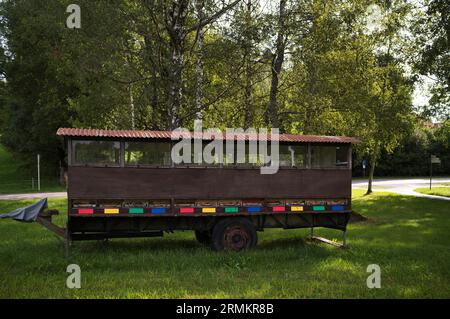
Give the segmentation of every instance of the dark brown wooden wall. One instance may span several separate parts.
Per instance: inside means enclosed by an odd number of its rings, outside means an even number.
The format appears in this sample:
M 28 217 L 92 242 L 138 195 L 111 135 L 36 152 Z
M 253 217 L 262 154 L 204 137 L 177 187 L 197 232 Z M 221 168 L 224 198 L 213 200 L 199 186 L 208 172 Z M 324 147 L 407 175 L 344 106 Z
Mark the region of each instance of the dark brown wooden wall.
M 284 198 L 351 198 L 351 170 L 343 169 L 281 169 L 274 175 L 261 175 L 259 169 L 182 168 L 123 168 L 77 167 L 68 167 L 69 187 L 68 191 L 69 199 L 215 199 Z

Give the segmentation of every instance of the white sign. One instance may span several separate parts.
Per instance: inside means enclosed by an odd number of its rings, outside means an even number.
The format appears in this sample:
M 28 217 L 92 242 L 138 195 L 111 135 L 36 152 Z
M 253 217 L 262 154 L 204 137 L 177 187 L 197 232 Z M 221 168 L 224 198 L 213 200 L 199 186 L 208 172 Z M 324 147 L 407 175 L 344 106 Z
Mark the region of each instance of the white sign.
M 441 164 L 441 160 L 436 156 L 435 155 L 431 155 L 431 163 L 434 164 Z

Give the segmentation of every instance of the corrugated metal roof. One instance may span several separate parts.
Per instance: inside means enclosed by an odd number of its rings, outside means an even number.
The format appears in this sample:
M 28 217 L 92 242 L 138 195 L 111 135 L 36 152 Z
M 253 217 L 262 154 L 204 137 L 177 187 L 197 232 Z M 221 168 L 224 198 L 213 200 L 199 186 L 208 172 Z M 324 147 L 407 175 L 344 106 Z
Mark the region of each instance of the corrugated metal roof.
M 99 137 L 118 138 L 155 139 L 171 139 L 173 131 L 147 131 L 125 130 L 110 130 L 92 129 L 70 128 L 59 128 L 57 132 L 57 136 L 80 137 Z M 279 134 L 279 142 L 308 142 L 315 143 L 313 142 L 322 143 L 359 143 L 358 139 L 352 137 L 334 136 L 302 135 L 286 134 Z M 239 133 L 231 135 L 227 135 L 226 133 L 222 133 L 222 138 L 228 140 L 228 139 L 241 140 L 253 140 L 258 139 L 258 134 L 247 134 Z M 202 138 L 205 140 L 210 140 L 213 138 L 212 134 L 205 132 Z M 194 135 L 191 131 L 189 136 L 194 137 Z M 270 140 L 270 133 L 268 136 L 268 140 Z M 197 138 L 198 133 L 194 134 Z

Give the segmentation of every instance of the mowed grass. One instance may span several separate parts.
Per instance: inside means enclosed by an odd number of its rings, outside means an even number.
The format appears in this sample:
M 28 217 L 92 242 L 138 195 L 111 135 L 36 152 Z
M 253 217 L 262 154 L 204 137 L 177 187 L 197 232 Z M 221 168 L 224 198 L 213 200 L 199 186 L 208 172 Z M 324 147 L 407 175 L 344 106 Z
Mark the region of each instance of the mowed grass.
M 257 249 L 239 253 L 213 252 L 197 243 L 192 232 L 180 232 L 160 238 L 110 240 L 107 244 L 100 242 L 75 242 L 69 258 L 65 258 L 63 242 L 36 223 L 27 224 L 9 220 L 0 220 L 0 298 L 291 298 L 450 298 L 450 202 L 379 193 L 363 197 L 364 190 L 354 190 L 354 210 L 369 218 L 366 222 L 349 225 L 348 235 L 349 249 L 340 249 L 323 244 L 304 242 L 309 230 L 267 230 L 260 234 Z M 81 289 L 66 289 L 66 267 L 73 262 L 81 267 Z M 381 268 L 381 289 L 368 289 L 366 283 L 368 274 L 366 270 L 369 264 L 378 264 Z M 0 211 L 5 212 L 31 202 L 0 201 Z M 316 234 L 330 238 L 341 239 L 341 232 L 317 228 Z M 48 201 L 51 207 L 65 211 L 66 200 L 52 200 Z M 64 225 L 65 216 L 58 216 L 57 223 Z
M 413 190 L 420 193 L 422 193 L 432 195 L 443 196 L 450 197 L 450 186 L 446 187 L 432 187 L 431 189 L 427 188 L 419 188 Z
M 30 172 L 24 169 L 24 166 L 19 159 L 15 158 L 4 146 L 0 144 L 0 194 L 29 193 L 38 192 L 37 187 L 37 172 Z M 64 187 L 59 185 L 57 178 L 50 178 L 41 176 L 41 192 L 65 191 Z M 32 178 L 35 178 L 34 186 L 34 190 L 33 187 Z

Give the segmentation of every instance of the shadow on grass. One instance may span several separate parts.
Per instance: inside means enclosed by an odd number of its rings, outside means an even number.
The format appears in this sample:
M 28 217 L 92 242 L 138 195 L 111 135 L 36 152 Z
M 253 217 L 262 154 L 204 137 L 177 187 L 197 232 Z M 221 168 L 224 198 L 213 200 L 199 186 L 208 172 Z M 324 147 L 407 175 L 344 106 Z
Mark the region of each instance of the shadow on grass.
M 277 250 L 281 248 L 287 248 L 285 249 L 294 248 L 301 248 L 305 247 L 306 243 L 306 242 L 305 238 L 299 237 L 295 237 L 297 238 L 292 238 L 274 239 L 266 240 L 258 244 L 257 247 L 258 250 Z
M 144 251 L 159 252 L 165 252 L 185 250 L 200 251 L 210 251 L 214 253 L 209 246 L 198 243 L 195 239 L 188 239 L 154 238 L 152 239 L 114 239 L 106 242 L 102 241 L 79 241 L 73 242 L 71 249 L 78 252 L 91 252 L 95 253 L 103 251 L 104 253 L 106 251 L 137 253 Z M 288 238 L 264 240 L 256 246 L 256 250 L 260 251 L 264 250 L 266 251 L 295 248 L 303 248 L 306 244 L 305 238 L 298 237 L 300 238 Z
M 121 252 L 138 253 L 144 251 L 158 252 L 167 251 L 176 251 L 188 249 L 193 250 L 201 250 L 207 247 L 193 240 L 187 239 L 168 239 L 162 238 L 160 239 L 131 239 L 109 240 L 108 242 L 98 241 L 81 241 L 73 242 L 71 249 L 82 250 L 87 250 L 95 252 L 102 251 L 112 251 Z

